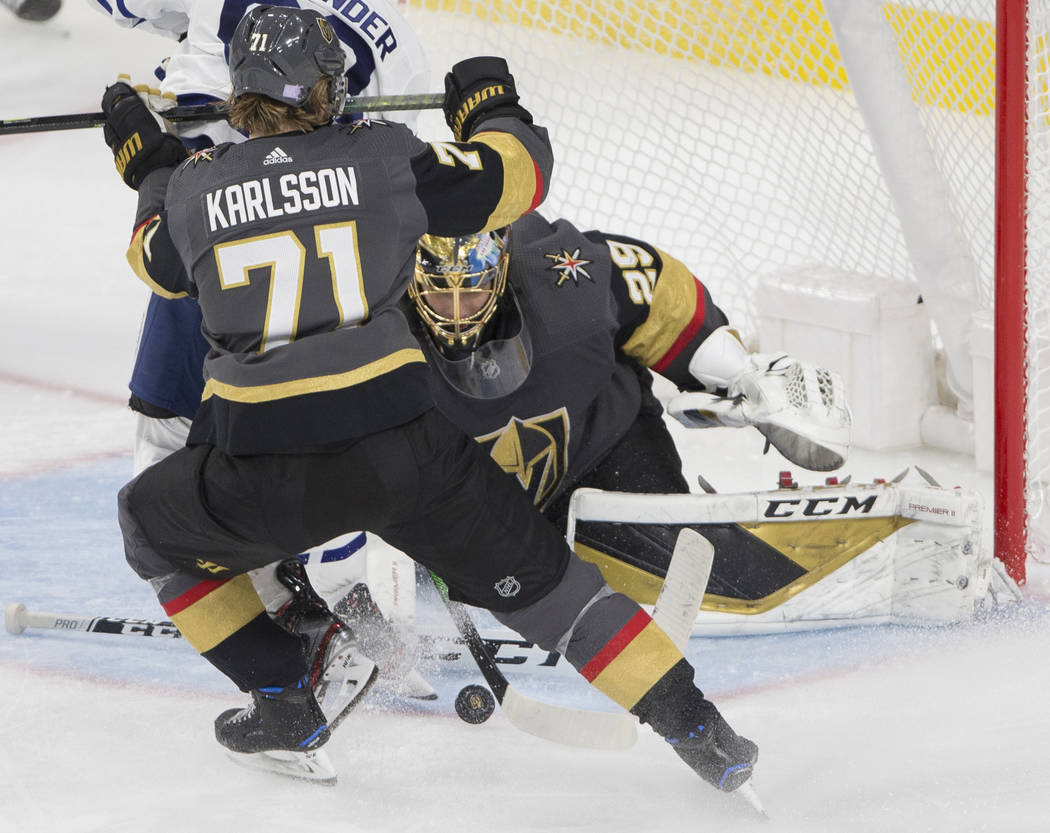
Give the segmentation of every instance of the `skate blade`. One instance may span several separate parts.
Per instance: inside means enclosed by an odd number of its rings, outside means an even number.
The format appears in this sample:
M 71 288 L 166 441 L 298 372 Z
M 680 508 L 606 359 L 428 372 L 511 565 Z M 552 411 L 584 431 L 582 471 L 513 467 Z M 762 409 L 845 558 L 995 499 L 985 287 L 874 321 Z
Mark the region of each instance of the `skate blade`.
M 227 756 L 236 763 L 247 768 L 269 772 L 296 779 L 322 785 L 333 786 L 337 783 L 338 773 L 324 749 L 304 752 L 277 750 L 255 753 L 242 753 L 226 750 Z
M 765 819 L 770 819 L 770 817 L 764 808 L 753 785 L 748 781 L 736 790 L 735 793 Z

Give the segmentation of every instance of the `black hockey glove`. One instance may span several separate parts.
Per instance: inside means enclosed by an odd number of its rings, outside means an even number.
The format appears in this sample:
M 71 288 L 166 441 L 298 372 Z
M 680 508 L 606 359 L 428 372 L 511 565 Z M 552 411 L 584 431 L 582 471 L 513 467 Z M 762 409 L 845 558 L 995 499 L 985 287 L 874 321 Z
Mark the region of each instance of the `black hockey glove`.
M 174 167 L 186 158 L 188 153 L 178 138 L 163 131 L 159 123 L 133 87 L 121 81 L 106 88 L 102 101 L 102 109 L 107 119 L 103 127 L 104 138 L 114 155 L 116 169 L 128 186 L 137 190 L 148 174 L 161 168 Z
M 499 116 L 508 116 L 520 119 L 528 124 L 532 123 L 532 115 L 518 104 L 519 98 L 516 92 L 514 82 L 506 62 L 502 57 L 471 57 L 457 63 L 445 77 L 445 96 L 442 109 L 456 141 L 467 141 L 480 121 Z

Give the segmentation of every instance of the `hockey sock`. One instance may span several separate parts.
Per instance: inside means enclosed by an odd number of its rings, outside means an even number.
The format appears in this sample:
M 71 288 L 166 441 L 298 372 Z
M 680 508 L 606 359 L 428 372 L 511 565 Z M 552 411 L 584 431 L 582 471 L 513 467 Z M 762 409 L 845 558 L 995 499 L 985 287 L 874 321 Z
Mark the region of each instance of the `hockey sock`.
M 244 691 L 267 685 L 283 685 L 295 682 L 307 672 L 301 639 L 278 625 L 267 614 L 247 575 L 239 575 L 230 579 L 198 581 L 173 598 L 161 602 L 165 611 L 189 643 L 206 659 Z

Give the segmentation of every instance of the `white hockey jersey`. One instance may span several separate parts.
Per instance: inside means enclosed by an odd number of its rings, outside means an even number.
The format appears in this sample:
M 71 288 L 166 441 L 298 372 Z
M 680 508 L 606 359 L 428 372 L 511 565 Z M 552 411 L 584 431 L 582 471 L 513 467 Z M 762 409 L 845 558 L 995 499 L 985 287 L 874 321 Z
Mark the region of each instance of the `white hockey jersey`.
M 224 99 L 229 95 L 228 43 L 241 17 L 258 3 L 247 0 L 89 0 L 91 4 L 126 28 L 137 28 L 179 40 L 171 55 L 157 71 L 161 91 L 173 93 L 181 104 L 197 104 Z M 347 90 L 350 97 L 429 93 L 429 64 L 418 38 L 395 7 L 394 0 L 276 0 L 279 5 L 313 9 L 327 16 L 347 53 Z M 179 132 L 184 139 L 206 132 L 213 141 L 239 141 L 242 137 L 228 126 L 206 125 L 183 126 Z M 417 115 L 413 110 L 389 114 L 389 119 L 404 122 L 414 129 Z

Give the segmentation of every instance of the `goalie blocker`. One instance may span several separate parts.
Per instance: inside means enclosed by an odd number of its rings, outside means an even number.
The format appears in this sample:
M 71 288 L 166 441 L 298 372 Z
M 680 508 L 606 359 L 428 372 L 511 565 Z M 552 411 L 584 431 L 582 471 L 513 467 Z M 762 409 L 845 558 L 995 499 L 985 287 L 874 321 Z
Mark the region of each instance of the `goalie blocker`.
M 622 561 L 575 543 L 579 531 L 614 523 L 641 526 L 654 534 L 674 535 L 683 527 L 693 528 L 715 546 L 712 576 L 693 630 L 693 635 L 724 635 L 790 631 L 864 624 L 943 624 L 969 619 L 984 602 L 993 577 L 992 558 L 981 548 L 981 506 L 978 494 L 964 490 L 890 483 L 798 488 L 739 494 L 631 494 L 579 488 L 572 498 L 566 535 L 581 556 L 598 564 L 610 586 L 642 601 L 655 599 L 663 579 L 660 568 Z

